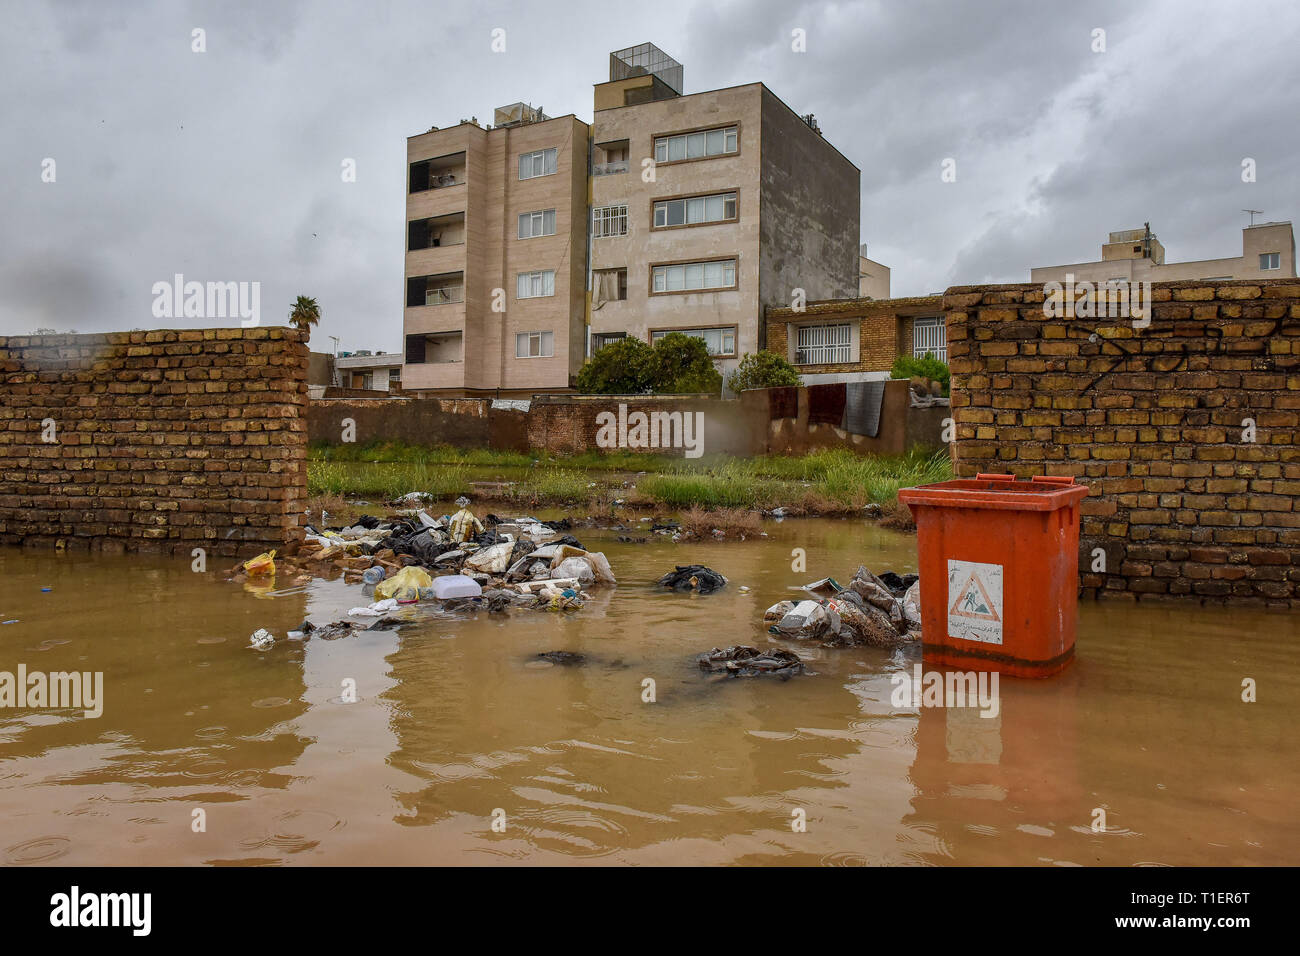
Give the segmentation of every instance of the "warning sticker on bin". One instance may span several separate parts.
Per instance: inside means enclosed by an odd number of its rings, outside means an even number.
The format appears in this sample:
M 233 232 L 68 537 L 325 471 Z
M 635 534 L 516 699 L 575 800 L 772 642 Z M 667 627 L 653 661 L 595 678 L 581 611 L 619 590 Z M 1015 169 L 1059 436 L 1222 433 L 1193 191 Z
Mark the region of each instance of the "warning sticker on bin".
M 1000 565 L 948 560 L 948 636 L 952 638 L 1001 645 L 1003 641 L 1002 631 L 1003 617 L 1003 569 Z

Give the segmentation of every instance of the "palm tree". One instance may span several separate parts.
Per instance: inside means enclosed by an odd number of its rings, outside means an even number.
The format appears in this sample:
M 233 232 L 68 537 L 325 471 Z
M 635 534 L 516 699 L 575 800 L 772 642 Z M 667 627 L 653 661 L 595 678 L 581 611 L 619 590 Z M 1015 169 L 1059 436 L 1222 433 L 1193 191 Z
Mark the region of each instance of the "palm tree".
M 289 314 L 289 323 L 297 329 L 310 333 L 310 329 L 320 321 L 320 309 L 315 299 L 299 295 L 296 300 Z

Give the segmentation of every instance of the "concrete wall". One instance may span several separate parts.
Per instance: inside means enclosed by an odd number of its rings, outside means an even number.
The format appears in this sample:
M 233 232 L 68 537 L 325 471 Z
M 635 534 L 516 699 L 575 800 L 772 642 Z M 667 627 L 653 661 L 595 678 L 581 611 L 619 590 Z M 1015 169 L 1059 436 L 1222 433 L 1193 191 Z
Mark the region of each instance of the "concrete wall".
M 1044 292 L 1040 285 L 953 288 L 945 294 L 958 474 L 1073 475 L 1092 489 L 1082 505 L 1081 584 L 1085 595 L 1117 594 L 1133 599 L 1184 597 L 1206 601 L 1300 607 L 1300 288 L 1300 280 L 1268 282 L 1162 283 L 1154 286 L 1151 325 L 1142 329 L 1116 319 L 1046 318 L 1043 313 Z M 1091 571 L 1097 547 L 1105 553 L 1105 571 Z
M 182 552 L 201 546 L 211 555 L 250 555 L 264 548 L 294 547 L 303 534 L 298 525 L 306 500 L 305 452 L 308 351 L 303 334 L 287 328 L 226 328 L 0 338 L 0 543 L 100 549 Z
M 748 456 L 761 451 L 766 421 L 756 417 L 756 410 L 739 402 L 699 396 L 540 396 L 533 401 L 528 417 L 528 442 L 531 447 L 557 454 L 570 454 L 591 451 L 628 451 L 685 457 L 686 447 L 602 447 L 598 442 L 601 413 L 611 413 L 618 419 L 621 413 L 628 417 L 639 411 L 648 415 L 660 413 L 700 416 L 691 421 L 704 423 L 702 432 L 693 424 L 692 439 L 700 439 L 698 447 L 703 455 L 721 454 Z
M 857 296 L 859 280 L 860 171 L 767 88 L 762 86 L 762 141 L 759 305 L 763 308 L 791 306 L 796 287 L 804 290 L 804 302 Z
M 340 444 L 343 438 L 344 421 L 349 418 L 354 424 L 355 443 L 362 445 L 378 442 L 402 442 L 419 445 L 449 445 L 468 448 L 489 448 L 528 451 L 527 412 L 492 408 L 490 400 L 438 398 L 347 398 L 313 400 L 308 407 L 306 419 L 309 440 Z
M 748 421 L 764 423 L 766 434 L 756 442 L 754 453 L 800 455 L 816 450 L 842 448 L 866 455 L 899 455 L 914 447 L 935 452 L 943 448 L 943 421 L 951 415 L 949 407 L 911 408 L 907 380 L 886 381 L 878 434 L 874 437 L 849 433 L 834 425 L 809 421 L 811 402 L 808 388 L 752 390 L 741 393 L 741 403 L 746 406 Z M 792 409 L 796 414 L 783 416 L 779 411 Z

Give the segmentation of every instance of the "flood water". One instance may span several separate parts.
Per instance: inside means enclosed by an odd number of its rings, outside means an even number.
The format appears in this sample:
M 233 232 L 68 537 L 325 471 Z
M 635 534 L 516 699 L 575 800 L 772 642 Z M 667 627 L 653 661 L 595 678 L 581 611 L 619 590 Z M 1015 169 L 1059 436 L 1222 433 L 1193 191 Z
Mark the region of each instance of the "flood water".
M 620 582 L 577 612 L 433 619 L 404 629 L 301 643 L 284 638 L 305 617 L 323 624 L 366 602 L 359 586 L 321 580 L 295 593 L 267 596 L 223 580 L 222 566 L 195 574 L 189 560 L 0 550 L 0 625 L 0 670 L 104 672 L 104 714 L 94 720 L 74 711 L 0 709 L 0 858 L 9 864 L 557 864 L 1294 864 L 1300 861 L 1300 766 L 1293 741 L 1300 689 L 1295 617 L 1274 612 L 1108 603 L 1081 605 L 1077 662 L 1055 680 L 1000 682 L 1000 714 L 893 707 L 890 675 L 920 662 L 920 652 L 798 647 L 813 673 L 789 679 L 710 680 L 695 665 L 696 654 L 722 644 L 768 644 L 761 611 L 804 582 L 829 574 L 846 584 L 859 562 L 875 570 L 915 570 L 915 538 L 854 521 L 765 522 L 770 538 L 741 542 L 619 544 L 614 531 L 574 530 L 587 547 L 605 551 Z M 676 563 L 705 563 L 730 577 L 726 590 L 705 596 L 655 591 L 650 584 Z M 553 649 L 587 654 L 585 667 L 540 666 L 534 655 Z M 267 653 L 247 648 L 250 633 L 263 626 L 278 638 Z M 1257 703 L 1241 702 L 1243 677 L 1257 681 Z M 807 551 L 807 572 L 790 570 L 795 546 Z M 644 679 L 655 681 L 655 703 L 643 702 Z M 1106 812 L 1106 833 L 1092 830 L 1098 807 Z M 198 808 L 206 812 L 205 833 L 191 827 Z

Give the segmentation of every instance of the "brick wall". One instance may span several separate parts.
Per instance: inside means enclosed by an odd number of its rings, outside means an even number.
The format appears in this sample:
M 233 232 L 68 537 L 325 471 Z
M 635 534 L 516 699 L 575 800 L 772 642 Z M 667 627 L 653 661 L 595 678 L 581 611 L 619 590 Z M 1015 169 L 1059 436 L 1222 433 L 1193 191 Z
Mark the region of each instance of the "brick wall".
M 226 328 L 0 338 L 0 543 L 50 545 L 108 550 L 186 551 L 199 546 L 216 555 L 251 554 L 263 548 L 294 546 L 303 534 L 298 525 L 306 500 L 305 441 L 308 352 L 301 333 L 287 328 Z
M 1205 601 L 1300 606 L 1300 304 L 1300 280 L 1154 283 L 1150 327 L 1140 328 L 1121 318 L 1046 318 L 1042 285 L 953 288 L 944 295 L 957 439 L 954 456 L 960 477 L 985 472 L 1073 475 L 1093 489 L 1082 505 L 1081 584 L 1085 595 L 1117 594 L 1142 598 L 1182 596 Z M 1106 573 L 1092 572 L 1096 547 L 1104 550 Z M 1256 423 L 1252 438 L 1246 418 Z

